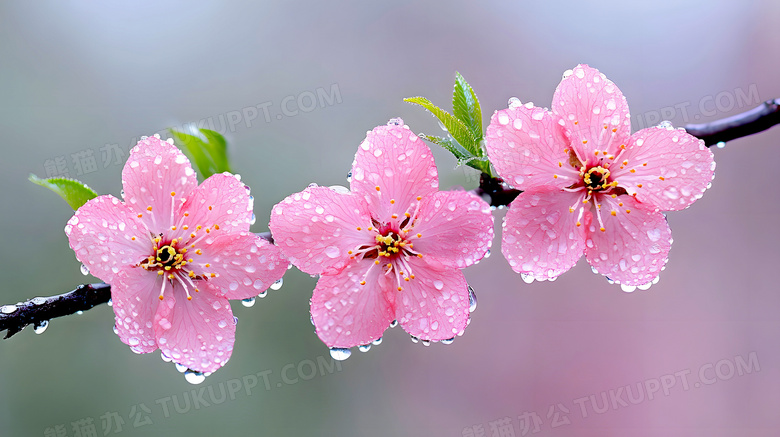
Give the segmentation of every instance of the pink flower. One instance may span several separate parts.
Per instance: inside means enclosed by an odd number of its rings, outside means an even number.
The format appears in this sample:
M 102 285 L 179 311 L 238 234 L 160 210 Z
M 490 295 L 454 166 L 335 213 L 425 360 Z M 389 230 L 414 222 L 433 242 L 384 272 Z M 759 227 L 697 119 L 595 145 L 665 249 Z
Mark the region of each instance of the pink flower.
M 232 352 L 235 335 L 234 319 L 228 299 L 244 299 L 256 296 L 284 274 L 288 264 L 274 245 L 249 232 L 252 209 L 252 201 L 245 186 L 234 176 L 226 173 L 211 176 L 198 186 L 195 174 L 187 158 L 177 148 L 156 136 L 142 139 L 131 152 L 122 174 L 124 203 L 110 195 L 99 196 L 83 205 L 69 221 L 65 230 L 77 258 L 88 267 L 91 273 L 111 285 L 113 306 L 118 336 L 137 353 L 149 353 L 159 348 L 175 362 L 198 372 L 213 372 L 227 362 Z
M 271 217 L 270 228 L 283 253 L 303 272 L 320 275 L 311 302 L 311 312 L 318 336 L 331 348 L 347 348 L 377 341 L 394 320 L 398 320 L 404 329 L 413 336 L 432 341 L 447 340 L 464 332 L 469 316 L 469 298 L 468 285 L 460 269 L 479 261 L 489 248 L 493 234 L 490 207 L 476 195 L 463 191 L 438 191 L 438 174 L 430 149 L 398 119 L 394 119 L 386 126 L 379 126 L 369 133 L 358 149 L 352 169 L 351 192 L 323 187 L 312 187 L 288 197 L 274 207 Z
M 680 210 L 686 208 L 703 195 L 713 177 L 715 165 L 712 154 L 701 141 L 682 130 L 664 126 L 643 129 L 631 135 L 628 105 L 620 90 L 599 71 L 584 65 L 579 65 L 564 78 L 553 95 L 552 111 L 528 105 L 513 105 L 494 114 L 487 130 L 486 144 L 489 157 L 499 175 L 507 182 L 524 191 L 511 204 L 503 225 L 502 251 L 514 271 L 540 279 L 553 279 L 576 264 L 583 252 L 594 270 L 628 287 L 652 283 L 665 265 L 672 241 L 671 232 L 661 211 Z

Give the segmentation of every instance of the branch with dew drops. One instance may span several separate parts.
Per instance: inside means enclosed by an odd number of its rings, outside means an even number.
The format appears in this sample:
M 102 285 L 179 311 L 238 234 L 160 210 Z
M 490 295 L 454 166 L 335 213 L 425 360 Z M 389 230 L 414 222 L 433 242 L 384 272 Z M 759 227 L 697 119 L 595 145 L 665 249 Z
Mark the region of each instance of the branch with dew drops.
M 25 302 L 0 307 L 0 332 L 6 331 L 5 340 L 21 331 L 28 325 L 33 325 L 35 333 L 42 333 L 48 326 L 50 320 L 56 318 L 82 312 L 110 301 L 110 285 L 103 283 L 81 285 L 68 293 L 47 297 L 36 297 Z M 780 99 L 772 99 L 764 102 L 755 108 L 736 115 L 707 123 L 686 125 L 684 129 L 689 133 L 703 140 L 707 147 L 715 145 L 721 149 L 726 142 L 758 133 L 780 124 Z M 478 187 L 472 191 L 482 197 L 493 207 L 502 207 L 508 205 L 522 192 L 512 188 L 499 178 L 483 173 Z M 273 239 L 270 232 L 256 234 L 273 243 Z M 253 299 L 247 299 L 243 304 L 248 307 L 254 303 Z M 278 284 L 270 288 L 278 288 Z

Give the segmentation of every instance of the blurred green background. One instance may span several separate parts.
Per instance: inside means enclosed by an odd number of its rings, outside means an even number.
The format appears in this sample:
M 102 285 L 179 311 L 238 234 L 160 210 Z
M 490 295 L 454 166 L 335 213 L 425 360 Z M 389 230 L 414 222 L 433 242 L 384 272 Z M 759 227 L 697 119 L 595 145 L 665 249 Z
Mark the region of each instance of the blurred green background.
M 266 231 L 271 205 L 311 183 L 344 185 L 356 148 L 368 130 L 398 115 L 416 132 L 439 134 L 437 122 L 421 109 L 402 102 L 403 97 L 423 95 L 448 108 L 456 70 L 477 89 L 486 117 L 513 96 L 548 107 L 562 71 L 587 62 L 614 80 L 628 98 L 635 130 L 668 118 L 676 125 L 723 118 L 780 95 L 780 3 L 773 0 L 575 1 L 213 2 L 30 2 L 7 0 L 0 3 L 0 202 L 3 211 L 0 229 L 0 304 L 64 292 L 95 278 L 82 276 L 62 229 L 73 211 L 53 194 L 26 181 L 27 175 L 68 172 L 102 193 L 119 194 L 121 166 L 138 137 L 195 121 L 226 134 L 234 167 L 255 195 L 256 232 Z M 660 284 L 628 295 L 591 272 L 585 261 L 554 282 L 524 284 L 499 253 L 502 211 L 495 212 L 497 236 L 491 257 L 465 272 L 480 301 L 468 330 L 451 345 L 415 345 L 399 327 L 388 331 L 382 344 L 335 367 L 309 322 L 308 302 L 316 280 L 296 270 L 288 271 L 283 287 L 248 309 L 234 303 L 238 340 L 230 363 L 198 386 L 191 385 L 157 353 L 137 356 L 112 333 L 113 312 L 105 305 L 76 316 L 53 320 L 44 335 L 27 330 L 0 344 L 0 436 L 91 436 L 90 420 L 97 436 L 198 435 L 458 436 L 776 436 L 780 430 L 779 297 L 776 274 L 780 241 L 776 179 L 780 152 L 780 127 L 715 150 L 718 167 L 713 187 L 689 210 L 668 215 L 675 241 Z M 689 371 L 691 387 L 676 385 L 635 403 L 601 403 L 611 390 Z M 477 178 L 442 150 L 435 150 L 443 187 L 475 188 Z M 729 364 L 753 356 L 752 372 L 728 377 Z M 523 413 L 537 413 L 538 425 L 523 430 Z M 717 382 L 694 386 L 702 369 Z M 192 401 L 201 391 L 208 405 Z

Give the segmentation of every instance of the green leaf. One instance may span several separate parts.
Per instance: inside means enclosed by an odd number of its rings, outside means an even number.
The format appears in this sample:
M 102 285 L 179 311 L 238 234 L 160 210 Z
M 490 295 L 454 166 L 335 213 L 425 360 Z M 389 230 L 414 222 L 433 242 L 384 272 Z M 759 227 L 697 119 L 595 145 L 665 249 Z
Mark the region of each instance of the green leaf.
M 198 129 L 193 133 L 195 135 L 171 129 L 171 133 L 175 141 L 184 147 L 181 149 L 186 152 L 190 156 L 198 171 L 204 179 L 216 173 L 228 172 L 232 172 L 229 163 L 227 155 L 227 143 L 223 136 L 217 132 L 206 129 Z
M 468 159 L 473 158 L 473 155 L 462 147 L 460 144 L 453 140 L 448 139 L 440 137 L 421 134 L 422 138 L 430 142 L 441 146 L 452 153 L 459 161 Z
M 91 199 L 97 197 L 97 193 L 92 189 L 78 180 L 63 178 L 54 178 L 42 179 L 31 173 L 28 179 L 35 184 L 45 187 L 56 193 L 61 197 L 75 210 L 79 208 Z
M 453 94 L 453 115 L 465 123 L 478 143 L 483 137 L 482 111 L 476 94 L 460 73 L 456 72 L 456 79 Z
M 462 121 L 446 111 L 434 105 L 427 99 L 423 97 L 413 97 L 409 98 L 405 98 L 404 101 L 421 106 L 437 117 L 455 140 L 473 156 L 483 156 L 477 141 L 468 126 Z

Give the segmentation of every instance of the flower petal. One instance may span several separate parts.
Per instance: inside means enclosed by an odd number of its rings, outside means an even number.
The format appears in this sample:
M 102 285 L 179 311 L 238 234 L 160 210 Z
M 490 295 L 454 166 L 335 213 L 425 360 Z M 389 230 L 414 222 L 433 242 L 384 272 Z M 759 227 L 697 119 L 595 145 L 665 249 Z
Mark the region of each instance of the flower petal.
M 521 193 L 509 206 L 503 225 L 502 252 L 515 272 L 528 274 L 537 279 L 553 279 L 573 267 L 582 256 L 585 245 L 585 230 L 587 217 L 578 217 L 583 196 L 582 192 L 569 192 L 553 189 L 540 188 Z M 571 207 L 575 208 L 575 212 L 570 212 Z M 581 225 L 577 227 L 578 219 Z
M 712 152 L 704 145 L 703 141 L 681 130 L 654 127 L 637 131 L 630 139 L 627 148 L 609 169 L 617 168 L 613 173 L 613 179 L 630 194 L 636 193 L 636 199 L 664 211 L 680 210 L 686 208 L 701 197 L 714 176 L 715 163 Z M 621 170 L 618 164 L 623 164 Z
M 285 274 L 289 262 L 283 257 L 279 248 L 262 238 L 250 233 L 235 233 L 215 238 L 211 244 L 202 247 L 202 255 L 193 255 L 194 263 L 190 265 L 195 274 L 216 273 L 216 277 L 207 279 L 213 290 L 217 290 L 219 295 L 231 299 L 245 299 L 257 296 Z M 210 264 L 209 268 L 205 267 L 206 263 Z
M 199 372 L 214 372 L 225 364 L 231 356 L 235 338 L 235 322 L 229 302 L 226 298 L 217 296 L 207 288 L 197 293 L 193 293 L 192 300 L 187 300 L 184 290 L 177 283 L 172 292 L 167 291 L 158 311 L 159 316 L 156 325 L 159 346 L 163 353 L 177 363 Z
M 391 124 L 377 127 L 369 133 L 358 149 L 352 169 L 351 191 L 366 198 L 376 219 L 383 223 L 390 222 L 392 213 L 401 216 L 416 202 L 416 198 L 438 191 L 438 174 L 432 154 L 427 145 L 399 121 L 400 125 Z
M 189 195 L 177 213 L 176 221 L 178 226 L 176 231 L 166 233 L 174 237 L 184 237 L 185 242 L 192 238 L 200 238 L 208 227 L 212 236 L 237 232 L 249 232 L 252 215 L 253 203 L 247 189 L 234 175 L 227 173 L 213 175 L 208 178 Z M 197 230 L 200 225 L 203 229 Z M 195 233 L 195 237 L 190 236 Z
M 349 251 L 365 244 L 375 245 L 374 238 L 367 229 L 372 224 L 367 203 L 359 195 L 338 193 L 327 187 L 311 187 L 299 193 L 293 194 L 274 206 L 270 221 L 270 228 L 275 240 L 282 251 L 296 267 L 309 274 L 333 274 L 344 268 L 350 261 Z
M 630 196 L 624 195 L 614 199 L 608 196 L 601 196 L 601 215 L 605 229 L 604 233 L 597 229 L 599 223 L 595 221 L 589 227 L 586 255 L 588 262 L 600 273 L 622 284 L 635 286 L 649 283 L 658 275 L 665 264 L 672 243 L 671 232 L 665 218 L 661 213 L 648 209 L 640 204 Z M 612 210 L 616 212 L 615 216 L 611 215 Z
M 415 278 L 403 283 L 403 290 L 397 292 L 396 317 L 406 332 L 421 339 L 435 341 L 450 339 L 462 333 L 466 328 L 469 316 L 469 302 L 468 285 L 463 274 L 459 269 L 441 266 L 436 268 L 422 259 L 411 257 L 407 261 Z
M 569 154 L 564 151 L 570 144 L 559 121 L 559 117 L 541 108 L 535 107 L 518 106 L 498 111 L 493 115 L 485 137 L 487 153 L 498 174 L 509 184 L 521 190 L 527 190 L 541 186 L 552 186 L 563 188 L 579 181 L 579 168 L 574 169 L 569 162 Z
M 93 275 L 108 283 L 112 283 L 117 273 L 126 266 L 137 264 L 152 253 L 152 245 L 148 230 L 131 209 L 111 195 L 102 195 L 90 200 L 76 211 L 65 227 L 66 234 L 78 260 L 86 266 Z
M 411 238 L 414 251 L 435 257 L 439 261 L 453 267 L 464 268 L 480 260 L 491 246 L 493 237 L 493 217 L 489 205 L 473 193 L 462 191 L 441 191 L 423 198 L 417 217 L 417 223 L 406 237 Z
M 158 349 L 155 332 L 155 325 L 158 319 L 157 312 L 160 301 L 158 297 L 163 278 L 155 273 L 138 268 L 126 267 L 116 275 L 116 279 L 111 288 L 111 295 L 117 333 L 123 343 L 128 344 L 135 353 L 148 353 Z
M 173 214 L 183 200 L 187 198 L 197 185 L 197 179 L 188 159 L 181 151 L 171 144 L 156 137 L 149 137 L 140 141 L 131 151 L 122 173 L 122 179 L 125 202 L 138 214 L 143 214 L 142 220 L 153 233 L 157 234 L 168 230 L 175 224 Z M 152 212 L 148 211 L 147 207 L 152 207 Z M 172 196 L 173 191 L 176 195 Z
M 580 159 L 587 159 L 590 165 L 594 165 L 598 159 L 594 152 L 599 151 L 614 155 L 619 150 L 619 146 L 628 140 L 630 133 L 630 117 L 628 105 L 622 93 L 614 83 L 597 70 L 586 65 L 577 65 L 571 74 L 563 79 L 555 91 L 552 102 L 552 111 L 563 119 L 567 133 L 573 147 L 580 152 Z
M 319 278 L 311 300 L 311 313 L 319 338 L 329 347 L 346 348 L 368 344 L 379 338 L 395 318 L 394 305 L 394 288 L 389 285 L 390 280 L 379 267 L 374 267 L 373 261 L 367 260 L 352 264 L 337 275 L 323 275 Z M 359 284 L 363 280 L 367 281 L 365 285 Z

